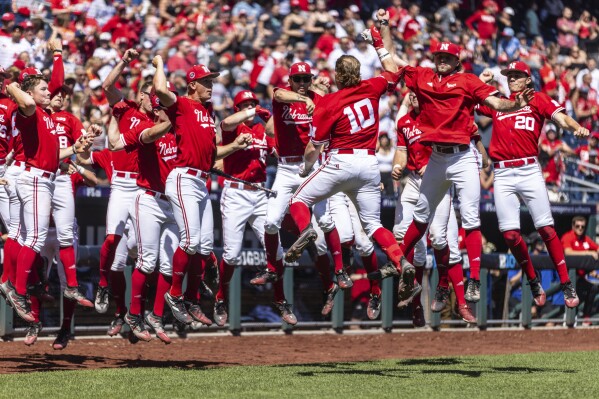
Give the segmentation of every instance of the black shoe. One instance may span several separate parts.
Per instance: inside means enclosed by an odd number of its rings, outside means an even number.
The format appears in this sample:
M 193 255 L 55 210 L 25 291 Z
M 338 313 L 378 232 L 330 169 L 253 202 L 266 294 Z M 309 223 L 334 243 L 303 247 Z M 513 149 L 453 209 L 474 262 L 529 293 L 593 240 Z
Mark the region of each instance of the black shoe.
M 368 278 L 372 280 L 382 280 L 387 278 L 392 277 L 400 276 L 400 273 L 392 262 L 388 262 L 381 267 L 380 266 L 378 270 L 368 273 Z
M 268 283 L 273 283 L 278 281 L 279 280 L 279 276 L 274 272 L 270 271 L 266 269 L 254 277 L 250 282 L 253 285 L 264 285 Z
M 414 280 L 415 276 L 415 267 L 408 263 L 404 268 L 403 266 L 402 275 L 399 282 L 398 289 L 398 308 L 402 308 L 406 306 L 411 303 L 414 297 L 419 294 L 422 290 L 422 286 Z
M 480 286 L 481 284 L 479 280 L 473 279 L 469 279 L 465 295 L 465 299 L 469 302 L 478 302 L 480 299 Z
M 151 341 L 151 336 L 144 323 L 143 318 L 139 315 L 133 315 L 128 312 L 125 316 L 124 320 L 129 326 L 134 335 L 141 340 L 146 341 Z
M 181 322 L 186 324 L 190 324 L 193 320 L 186 309 L 184 301 L 182 296 L 178 297 L 171 296 L 168 291 L 164 296 L 167 304 L 170 308 L 174 317 Z
M 339 290 L 339 286 L 333 282 L 333 286 L 328 290 L 324 292 L 325 299 L 324 301 L 324 305 L 322 309 L 321 313 L 323 316 L 327 316 L 332 310 L 334 305 L 334 299 L 336 295 Z
M 219 326 L 224 326 L 227 320 L 228 315 L 227 314 L 227 307 L 224 301 L 220 300 L 219 300 L 215 302 L 214 309 L 214 315 L 213 315 L 215 323 Z
M 380 313 L 381 307 L 381 299 L 380 295 L 378 295 L 370 294 L 370 298 L 367 307 L 367 315 L 370 320 L 374 320 L 377 319 Z
M 200 283 L 199 288 L 200 293 L 201 297 L 206 299 L 209 300 L 213 300 L 214 298 L 214 294 L 212 290 L 203 279 Z
M 535 278 L 529 281 L 529 285 L 531 289 L 535 305 L 540 307 L 545 305 L 546 301 L 546 295 L 544 291 L 538 278 L 538 277 Z
M 297 240 L 294 242 L 285 255 L 285 261 L 289 263 L 295 261 L 301 257 L 302 252 L 306 246 L 313 242 L 317 239 L 317 234 L 316 230 L 312 226 L 310 223 L 301 233 Z
M 275 302 L 275 305 L 280 313 L 283 320 L 287 323 L 291 325 L 293 325 L 297 324 L 297 319 L 295 315 L 294 315 L 292 311 L 292 307 L 287 301 L 283 301 L 281 302 Z
M 437 313 L 442 311 L 445 307 L 449 299 L 450 293 L 449 289 L 438 285 L 435 294 L 435 296 L 431 304 L 431 311 Z
M 347 273 L 344 269 L 343 269 L 336 272 L 335 271 L 336 280 L 337 278 L 337 283 L 341 289 L 349 289 L 353 287 L 353 282 Z
M 122 327 L 125 323 L 124 318 L 124 316 L 120 314 L 117 314 L 113 320 L 111 322 L 108 330 L 107 333 L 109 336 L 114 336 L 120 333 L 122 329 Z
M 67 329 L 60 329 L 58 332 L 57 336 L 52 346 L 54 350 L 61 350 L 66 348 L 70 339 L 71 333 L 70 335 L 70 331 Z
M 579 298 L 578 297 L 575 289 L 570 281 L 566 282 L 568 283 L 561 284 L 561 288 L 564 294 L 565 305 L 570 308 L 574 308 L 578 306 L 579 302 Z

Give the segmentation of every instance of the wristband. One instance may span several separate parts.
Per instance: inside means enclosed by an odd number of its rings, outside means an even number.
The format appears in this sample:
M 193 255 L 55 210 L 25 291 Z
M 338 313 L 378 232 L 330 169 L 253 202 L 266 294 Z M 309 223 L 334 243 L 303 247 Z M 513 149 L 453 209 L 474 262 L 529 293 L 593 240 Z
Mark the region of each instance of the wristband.
M 129 65 L 129 62 L 127 61 L 123 58 L 121 58 L 121 60 L 124 64 Z
M 84 171 L 84 168 L 80 165 L 75 165 L 75 167 L 78 173 L 82 175 L 83 175 Z
M 378 55 L 381 62 L 391 56 L 389 52 L 384 48 L 381 48 L 376 50 Z
M 252 118 L 254 117 L 256 113 L 256 109 L 254 108 L 250 108 L 252 109 L 246 109 L 245 112 L 247 117 L 250 118 L 250 117 Z
M 53 52 L 57 52 L 62 53 L 63 51 L 58 49 L 54 49 L 56 50 L 53 50 Z
M 76 151 L 75 144 L 73 144 L 72 147 L 73 154 L 74 154 L 78 153 Z
M 388 26 L 389 24 L 389 20 L 387 19 L 381 19 L 380 22 L 381 26 Z
M 400 170 L 404 170 L 403 169 L 400 164 L 394 164 L 392 170 L 395 170 L 396 167 L 400 169 Z

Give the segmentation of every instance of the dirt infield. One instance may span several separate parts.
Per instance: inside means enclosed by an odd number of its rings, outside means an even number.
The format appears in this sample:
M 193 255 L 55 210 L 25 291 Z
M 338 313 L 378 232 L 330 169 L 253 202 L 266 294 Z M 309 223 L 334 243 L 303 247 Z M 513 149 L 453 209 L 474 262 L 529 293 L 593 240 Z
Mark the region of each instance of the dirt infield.
M 52 341 L 44 340 L 37 343 L 32 347 L 27 347 L 21 342 L 0 342 L 0 373 L 12 373 L 30 371 L 72 370 L 123 367 L 166 367 L 189 368 L 241 365 L 261 365 L 351 361 L 361 361 L 390 358 L 408 358 L 442 356 L 593 350 L 599 350 L 598 329 L 538 329 L 534 330 L 483 331 L 399 332 L 388 334 L 323 334 L 269 335 L 201 337 L 185 339 L 174 339 L 173 343 L 167 346 L 155 339 L 151 342 L 132 345 L 126 339 L 79 339 L 72 341 L 64 351 L 56 351 L 51 348 Z

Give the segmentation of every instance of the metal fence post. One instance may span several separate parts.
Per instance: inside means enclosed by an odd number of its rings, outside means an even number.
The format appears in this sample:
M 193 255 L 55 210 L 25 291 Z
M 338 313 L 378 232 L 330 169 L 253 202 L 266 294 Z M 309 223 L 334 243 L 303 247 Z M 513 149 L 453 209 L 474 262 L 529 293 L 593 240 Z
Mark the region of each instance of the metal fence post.
M 236 266 L 234 270 L 229 286 L 229 316 L 228 314 L 229 322 L 229 329 L 233 335 L 239 335 L 241 331 L 241 277 L 242 271 L 240 266 Z
M 345 294 L 344 290 L 340 289 L 337 293 L 334 300 L 334 306 L 332 312 L 331 319 L 332 323 L 332 327 L 334 331 L 340 334 L 343 332 L 344 324 L 344 308 Z
M 572 328 L 575 326 L 576 322 L 576 318 L 578 310 L 578 308 L 570 308 L 566 307 L 565 314 L 565 318 L 566 326 Z M 570 269 L 569 272 L 569 277 L 575 290 L 576 288 L 576 280 L 577 276 L 576 273 L 576 269 Z
M 487 314 L 488 292 L 488 269 L 484 268 L 481 268 L 480 273 L 480 280 L 481 284 L 480 291 L 480 299 L 476 306 L 477 311 L 476 315 L 478 328 L 481 330 L 485 330 L 487 327 Z
M 284 291 L 285 297 L 287 301 L 293 308 L 294 298 L 294 267 L 285 267 L 284 276 Z M 282 320 L 282 330 L 287 334 L 291 334 L 293 330 L 293 326 L 290 325 Z
M 0 337 L 8 336 L 14 333 L 13 316 L 13 309 L 6 303 L 5 299 L 0 297 Z
M 385 332 L 392 332 L 393 315 L 394 307 L 393 298 L 394 278 L 387 278 L 382 281 L 382 304 L 381 315 L 382 327 Z
M 532 293 L 530 287 L 528 283 L 528 278 L 523 274 L 522 280 L 521 297 L 521 326 L 528 329 L 532 327 L 532 314 L 531 310 L 532 304 Z
M 439 275 L 438 270 L 436 267 L 432 269 L 432 273 L 430 281 L 430 291 L 431 295 L 429 295 L 429 304 L 428 308 L 429 310 L 435 297 L 433 290 L 436 292 L 436 290 L 439 280 Z M 429 323 L 431 328 L 434 330 L 439 330 L 441 322 L 441 312 L 430 312 L 430 319 Z

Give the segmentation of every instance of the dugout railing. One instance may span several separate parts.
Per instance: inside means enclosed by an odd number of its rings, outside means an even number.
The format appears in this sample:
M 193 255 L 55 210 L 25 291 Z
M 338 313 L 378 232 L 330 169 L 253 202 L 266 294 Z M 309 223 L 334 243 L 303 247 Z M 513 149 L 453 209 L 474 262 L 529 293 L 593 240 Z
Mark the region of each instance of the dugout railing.
M 268 321 L 248 321 L 247 307 L 250 303 L 258 307 L 260 302 L 267 305 L 272 294 L 272 287 L 263 287 L 263 296 L 248 291 L 247 282 L 264 260 L 264 254 L 260 251 L 249 249 L 244 251 L 245 266 L 236 268 L 230 284 L 229 301 L 229 322 L 223 327 L 202 327 L 200 331 L 210 331 L 226 329 L 236 336 L 247 330 L 281 329 L 289 334 L 295 329 L 332 329 L 339 333 L 349 328 L 381 328 L 389 332 L 396 328 L 410 328 L 412 324 L 409 308 L 401 313 L 396 308 L 396 292 L 397 282 L 392 279 L 383 280 L 383 285 L 381 317 L 377 320 L 351 320 L 349 292 L 340 291 L 336 297 L 334 309 L 327 320 L 318 319 L 302 320 L 294 327 L 281 323 L 280 319 Z M 492 282 L 492 275 L 497 275 L 516 268 L 516 262 L 510 254 L 495 253 L 483 255 L 481 265 L 481 301 L 471 305 L 477 317 L 477 327 L 482 330 L 495 326 L 513 326 L 527 328 L 551 322 L 575 328 L 577 321 L 577 309 L 567 309 L 556 318 L 532 318 L 532 295 L 526 281 L 522 282 L 521 311 L 517 319 L 490 317 L 493 303 L 490 299 L 490 290 L 498 289 Z M 321 304 L 320 297 L 305 299 L 305 290 L 310 298 L 320 291 L 320 284 L 316 279 L 305 280 L 302 273 L 314 269 L 310 256 L 305 252 L 299 262 L 285 267 L 284 286 L 287 299 L 295 307 L 304 302 L 317 313 Z M 77 309 L 76 317 L 77 321 L 73 331 L 79 334 L 96 334 L 105 332 L 109 315 L 98 315 L 92 310 Z M 13 314 L 12 310 L 0 297 L 0 337 L 7 339 L 23 334 L 25 324 Z M 567 260 L 573 285 L 577 280 L 576 269 L 588 271 L 599 269 L 599 262 L 590 256 L 568 256 Z M 438 279 L 437 270 L 430 255 L 428 267 L 425 273 L 422 302 L 429 305 L 433 298 Z M 442 318 L 442 314 L 429 312 L 430 306 L 425 306 L 427 325 L 435 331 L 445 326 L 466 327 L 466 323 L 456 318 Z M 62 312 L 60 304 L 56 304 L 54 309 L 49 309 L 45 318 L 54 321 L 42 320 L 45 324 L 44 333 L 57 332 L 59 316 L 51 313 Z M 81 246 L 79 260 L 85 263 L 99 255 L 99 246 Z M 533 256 L 532 260 L 538 270 L 553 269 L 553 264 L 547 255 Z M 88 280 L 86 291 L 89 298 L 93 292 Z M 211 315 L 211 303 L 204 307 L 205 313 Z M 127 266 L 126 277 L 130 279 L 131 267 Z M 383 253 L 378 253 L 380 263 L 385 261 Z M 84 273 L 94 270 L 84 265 Z M 599 318 L 593 319 L 589 322 L 599 322 Z M 360 263 L 357 255 L 353 262 Z

